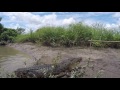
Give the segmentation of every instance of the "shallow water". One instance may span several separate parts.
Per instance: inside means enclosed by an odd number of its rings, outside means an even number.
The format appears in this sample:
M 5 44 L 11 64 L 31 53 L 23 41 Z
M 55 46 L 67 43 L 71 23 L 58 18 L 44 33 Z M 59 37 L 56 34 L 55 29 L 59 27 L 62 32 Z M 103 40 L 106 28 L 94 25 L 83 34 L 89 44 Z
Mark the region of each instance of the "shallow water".
M 30 60 L 30 56 L 29 56 L 26 54 L 15 49 L 8 47 L 4 46 L 0 46 L 0 74 L 3 75 L 6 73 L 14 73 L 12 72 L 16 70 L 16 69 L 25 67 L 29 64 L 26 63 Z

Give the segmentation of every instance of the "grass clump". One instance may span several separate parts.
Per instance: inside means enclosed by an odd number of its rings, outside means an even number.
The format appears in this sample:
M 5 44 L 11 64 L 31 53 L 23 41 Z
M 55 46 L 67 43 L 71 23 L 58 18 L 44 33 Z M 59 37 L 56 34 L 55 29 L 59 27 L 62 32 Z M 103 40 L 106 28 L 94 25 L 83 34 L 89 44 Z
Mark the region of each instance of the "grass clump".
M 23 42 L 28 42 L 29 40 L 29 35 L 27 34 L 25 35 L 21 35 L 17 36 L 15 41 L 18 42 L 25 43 Z
M 15 40 L 15 41 L 19 43 L 22 42 L 20 43 L 29 42 L 33 42 L 34 43 L 36 41 L 37 37 L 35 36 L 35 32 L 34 34 L 32 30 L 27 34 L 22 34 L 17 36 Z
M 62 27 L 44 27 L 42 28 L 37 30 L 35 33 L 38 39 L 36 40 L 39 40 L 43 45 L 52 46 L 59 46 L 61 44 L 62 36 L 65 32 L 65 29 Z

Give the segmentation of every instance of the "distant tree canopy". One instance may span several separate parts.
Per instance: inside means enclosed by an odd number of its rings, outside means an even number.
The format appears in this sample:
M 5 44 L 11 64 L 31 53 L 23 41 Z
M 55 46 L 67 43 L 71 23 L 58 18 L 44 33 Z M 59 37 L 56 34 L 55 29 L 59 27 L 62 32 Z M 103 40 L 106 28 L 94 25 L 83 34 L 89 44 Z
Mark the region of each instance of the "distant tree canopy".
M 25 29 L 23 28 L 17 28 L 16 30 L 18 34 L 20 34 L 24 33 Z
M 2 19 L 2 17 L 0 17 L 0 22 Z
M 24 33 L 25 29 L 23 28 L 12 29 L 10 28 L 5 28 L 1 23 L 2 18 L 0 16 L 0 41 L 13 42 L 14 42 L 14 39 L 16 36 L 21 34 Z
M 0 35 L 2 33 L 4 28 L 2 24 L 0 23 Z M 2 18 L 0 16 L 0 21 L 1 23 Z
M 7 30 L 5 31 L 1 34 L 0 39 L 3 41 L 13 42 L 15 37 L 18 35 L 17 31 L 14 29 L 7 28 L 9 29 L 5 29 Z

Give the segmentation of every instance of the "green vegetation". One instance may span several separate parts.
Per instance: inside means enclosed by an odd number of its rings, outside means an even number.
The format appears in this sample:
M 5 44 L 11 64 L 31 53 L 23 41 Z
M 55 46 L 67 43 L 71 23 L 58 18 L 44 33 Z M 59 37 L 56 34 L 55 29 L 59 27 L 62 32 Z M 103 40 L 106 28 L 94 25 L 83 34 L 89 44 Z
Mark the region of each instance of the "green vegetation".
M 31 42 L 38 43 L 38 42 L 42 44 L 42 45 L 53 46 L 68 46 L 66 47 L 75 46 L 89 46 L 90 42 L 87 40 L 97 40 L 114 41 L 119 41 L 120 39 L 120 32 L 119 32 L 115 30 L 104 28 L 104 26 L 100 24 L 95 24 L 95 25 L 90 27 L 90 26 L 85 25 L 81 23 L 76 23 L 78 24 L 72 24 L 67 27 L 43 27 L 39 29 L 34 32 L 31 31 L 27 34 L 23 34 L 19 35 L 16 39 L 16 42 Z M 96 47 L 102 47 L 100 46 L 109 47 L 113 47 L 117 48 L 120 47 L 119 43 L 105 43 L 97 42 L 93 42 L 92 45 Z
M 13 42 L 19 42 L 23 43 L 26 42 L 41 43 L 42 45 L 51 46 L 64 46 L 68 47 L 75 46 L 89 46 L 90 44 L 91 43 L 87 40 L 96 40 L 113 41 L 119 41 L 120 39 L 120 32 L 116 30 L 112 29 L 108 29 L 103 26 L 105 25 L 100 24 L 96 24 L 90 27 L 90 26 L 85 25 L 82 23 L 71 24 L 71 25 L 64 27 L 61 26 L 57 27 L 52 27 L 48 26 L 40 28 L 34 32 L 31 29 L 29 33 L 26 34 L 22 33 L 26 30 L 22 28 L 13 29 L 9 28 L 4 28 L 4 26 L 0 23 L 0 43 L 4 45 L 4 44 Z M 120 43 L 114 43 L 108 42 L 110 43 L 96 42 L 92 42 L 92 46 L 97 47 L 111 47 L 118 48 L 120 47 Z M 2 20 L 2 18 L 0 18 L 0 22 Z
M 13 42 L 14 38 L 18 35 L 17 34 L 16 30 L 7 28 L 2 29 L 5 30 L 1 33 L 0 38 L 3 42 L 4 41 Z
M 35 32 L 31 32 L 27 34 L 18 36 L 16 39 L 17 42 L 24 42 L 28 41 L 33 42 L 40 42 L 44 45 L 51 46 L 61 46 L 61 45 L 69 47 L 69 46 L 82 45 L 86 45 L 90 42 L 86 42 L 90 39 L 91 39 L 92 35 L 90 28 L 87 26 L 85 26 L 81 24 L 73 24 L 66 28 L 67 27 L 44 27 L 39 29 Z
M 0 45 L 7 45 L 5 44 L 10 43 L 14 42 L 14 41 L 16 37 L 17 36 L 21 34 L 26 30 L 22 28 L 13 29 L 9 28 L 6 28 L 0 23 Z M 0 22 L 2 20 L 2 18 L 0 18 Z

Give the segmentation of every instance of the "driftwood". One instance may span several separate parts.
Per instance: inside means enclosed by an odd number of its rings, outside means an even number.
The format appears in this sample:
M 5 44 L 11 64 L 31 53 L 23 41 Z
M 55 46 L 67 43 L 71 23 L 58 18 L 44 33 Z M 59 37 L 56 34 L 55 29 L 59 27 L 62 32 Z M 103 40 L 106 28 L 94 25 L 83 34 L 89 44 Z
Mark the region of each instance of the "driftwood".
M 17 69 L 15 72 L 16 76 L 20 78 L 49 78 L 50 75 L 58 75 L 59 78 L 59 74 L 64 72 L 67 71 L 71 71 L 72 70 L 72 66 L 76 63 L 77 63 L 81 62 L 82 58 L 80 57 L 78 58 L 70 58 L 68 59 L 63 61 L 63 62 L 55 64 L 56 65 L 50 64 L 38 65 L 26 68 Z

